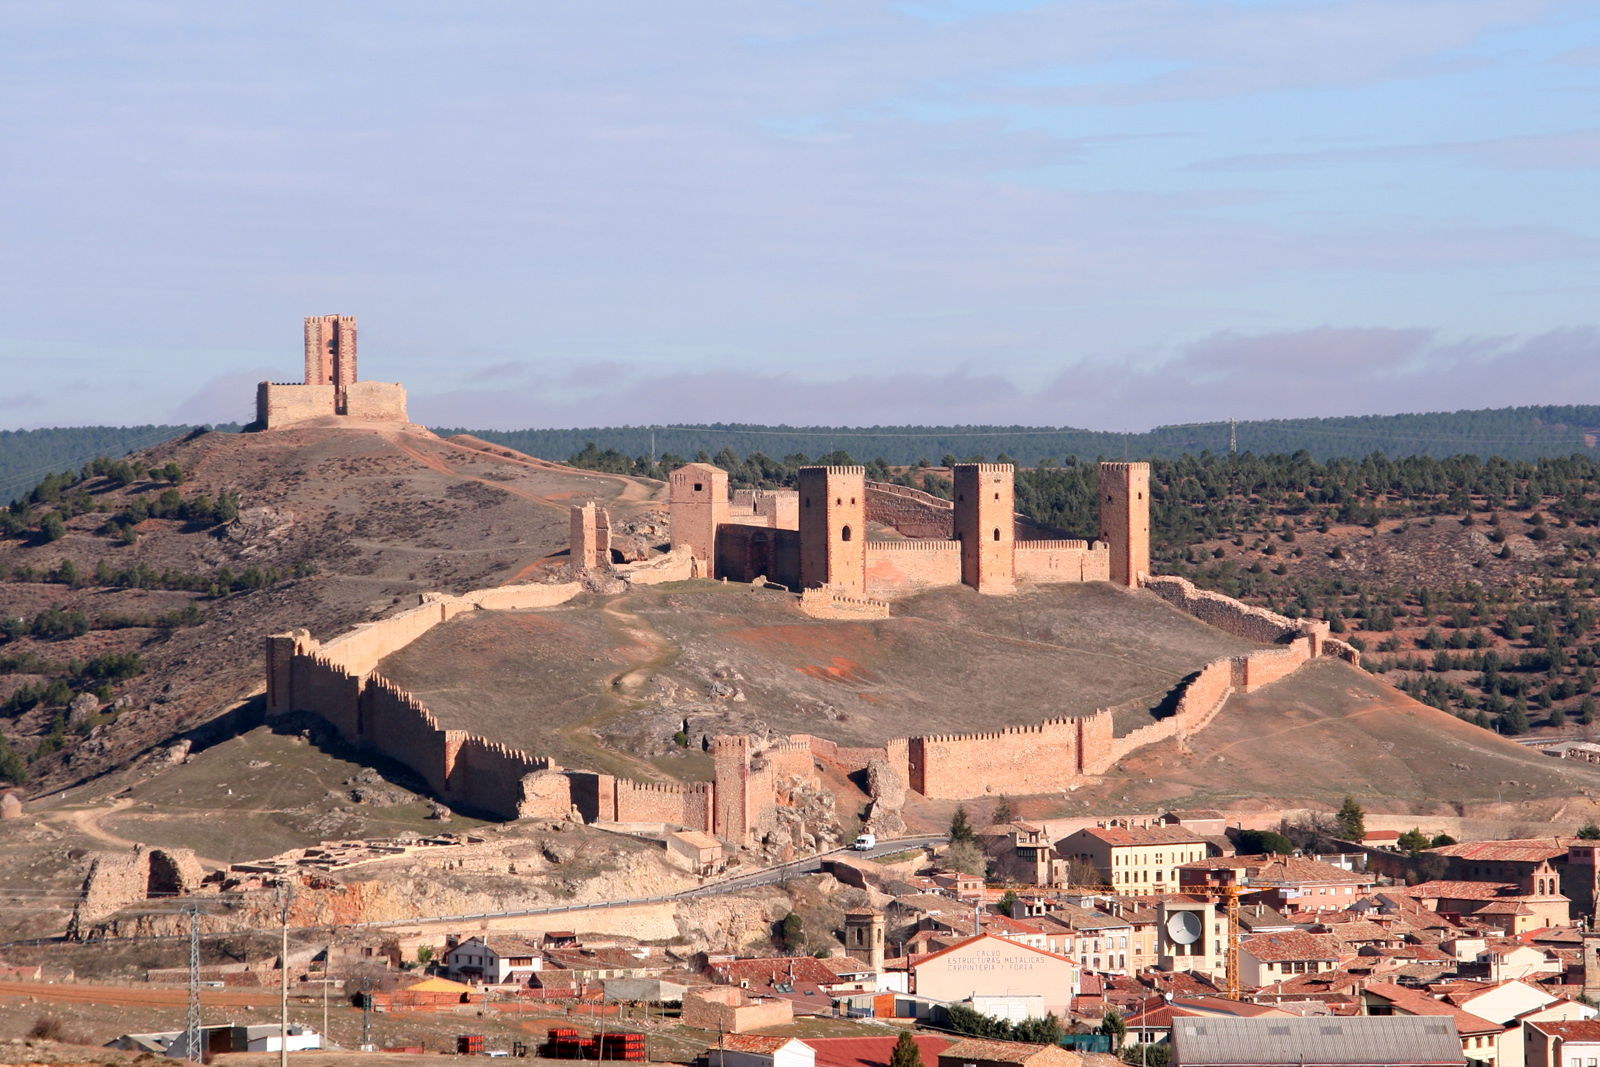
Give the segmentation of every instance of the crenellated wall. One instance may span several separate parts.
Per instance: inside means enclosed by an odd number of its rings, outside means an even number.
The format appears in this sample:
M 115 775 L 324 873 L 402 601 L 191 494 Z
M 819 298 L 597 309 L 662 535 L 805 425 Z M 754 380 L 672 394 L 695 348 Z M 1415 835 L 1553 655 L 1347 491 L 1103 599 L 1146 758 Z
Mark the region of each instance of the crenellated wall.
M 820 619 L 881 619 L 890 617 L 889 602 L 837 592 L 825 587 L 818 589 L 807 589 L 802 591 L 799 606 L 803 614 Z
M 960 584 L 961 578 L 960 543 L 953 540 L 870 541 L 866 547 L 866 568 L 868 588 L 876 592 L 895 594 L 927 588 Z
M 666 823 L 696 830 L 710 831 L 712 827 L 715 790 L 713 784 L 703 782 L 678 784 L 645 783 L 624 779 L 614 779 L 615 796 L 614 819 L 619 822 Z
M 1074 540 L 1043 540 L 1039 541 L 1018 541 L 1015 546 L 1015 571 L 1018 579 L 1039 582 L 1071 582 L 1110 581 L 1110 548 L 1103 543 Z

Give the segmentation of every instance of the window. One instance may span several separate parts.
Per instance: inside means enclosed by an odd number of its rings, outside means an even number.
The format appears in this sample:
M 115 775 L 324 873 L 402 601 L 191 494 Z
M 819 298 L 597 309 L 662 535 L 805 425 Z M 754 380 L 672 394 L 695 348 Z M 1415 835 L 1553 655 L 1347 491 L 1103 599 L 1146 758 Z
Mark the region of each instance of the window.
M 1001 532 L 999 528 L 995 528 L 993 531 L 993 540 L 998 542 L 1001 538 Z
M 847 525 L 842 528 L 841 537 L 843 541 L 848 542 L 852 540 L 852 530 L 850 526 Z
M 693 484 L 693 491 L 697 493 L 703 491 L 703 484 L 698 482 Z

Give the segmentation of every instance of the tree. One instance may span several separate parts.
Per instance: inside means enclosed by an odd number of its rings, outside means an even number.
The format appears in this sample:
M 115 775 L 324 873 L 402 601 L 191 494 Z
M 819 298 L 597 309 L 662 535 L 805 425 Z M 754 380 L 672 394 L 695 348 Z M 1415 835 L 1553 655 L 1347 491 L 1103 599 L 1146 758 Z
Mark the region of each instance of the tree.
M 1430 839 L 1418 829 L 1414 827 L 1400 835 L 1397 842 L 1400 848 L 1413 853 L 1422 851 L 1430 847 Z
M 1168 1067 L 1170 1060 L 1170 1046 L 1165 1043 L 1152 1043 L 1150 1044 L 1136 1044 L 1125 1047 L 1121 1053 L 1121 1058 L 1124 1063 L 1141 1067 Z
M 1014 803 L 1009 796 L 1002 795 L 995 804 L 991 817 L 991 822 L 995 824 L 1003 824 L 1015 821 L 1018 814 Z
M 953 844 L 964 843 L 973 844 L 976 840 L 976 833 L 971 827 L 965 805 L 957 807 L 951 821 L 949 829 L 949 839 Z
M 982 875 L 986 872 L 986 859 L 976 845 L 970 839 L 954 843 L 946 849 L 942 861 L 947 868 L 969 874 Z
M 434 959 L 435 953 L 435 949 L 433 945 L 423 944 L 417 946 L 416 953 L 416 958 L 419 966 L 425 967 Z
M 1458 843 L 1456 839 L 1445 833 L 1441 833 L 1436 835 L 1431 839 L 1429 848 L 1437 848 Z
M 778 939 L 786 950 L 794 951 L 800 944 L 804 935 L 804 928 L 803 919 L 796 913 L 791 911 L 778 923 L 777 928 Z
M 1011 889 L 1007 889 L 998 902 L 998 908 L 1003 914 L 1010 915 L 1013 908 L 1020 899 L 1015 891 Z
M 1337 833 L 1341 839 L 1360 842 L 1365 836 L 1364 810 L 1352 796 L 1347 795 L 1335 816 Z
M 901 1030 L 891 1055 L 890 1067 L 924 1067 L 920 1050 L 910 1030 Z
M 1272 853 L 1279 854 L 1288 854 L 1294 851 L 1295 846 L 1286 836 L 1275 831 L 1265 830 L 1245 830 L 1240 832 L 1237 844 L 1238 852 L 1242 855 L 1256 855 Z
M 1113 1009 L 1108 1009 L 1105 1013 L 1101 1023 L 1098 1028 L 1098 1032 L 1111 1038 L 1113 1053 L 1117 1052 L 1121 1047 L 1126 1034 L 1126 1025 L 1120 1014 Z
M 1600 840 L 1600 826 L 1597 826 L 1595 822 L 1591 820 L 1578 830 L 1576 836 L 1581 839 L 1588 840 Z
M 66 532 L 66 525 L 59 513 L 53 511 L 44 516 L 40 523 L 40 530 L 42 535 L 47 542 L 54 542 L 64 536 Z

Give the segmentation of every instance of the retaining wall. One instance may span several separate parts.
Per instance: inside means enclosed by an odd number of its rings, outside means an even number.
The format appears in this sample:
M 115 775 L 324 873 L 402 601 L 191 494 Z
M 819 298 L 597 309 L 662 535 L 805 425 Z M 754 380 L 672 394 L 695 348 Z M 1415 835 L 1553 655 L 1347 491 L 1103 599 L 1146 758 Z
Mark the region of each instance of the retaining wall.
M 803 590 L 799 605 L 803 613 L 814 618 L 846 620 L 857 619 L 880 619 L 889 617 L 890 610 L 888 602 L 837 592 L 824 587 Z

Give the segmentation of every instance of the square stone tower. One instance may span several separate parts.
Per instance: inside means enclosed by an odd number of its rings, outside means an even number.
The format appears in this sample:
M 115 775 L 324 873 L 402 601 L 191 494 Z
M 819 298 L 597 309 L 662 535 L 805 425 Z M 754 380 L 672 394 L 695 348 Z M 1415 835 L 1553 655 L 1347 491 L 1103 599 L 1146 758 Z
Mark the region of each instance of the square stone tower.
M 953 518 L 955 538 L 961 543 L 961 581 L 981 592 L 1001 594 L 1013 592 L 1015 588 L 1015 520 L 1014 467 L 1009 464 L 958 464 L 953 468 L 955 497 Z
M 863 594 L 866 586 L 866 512 L 865 469 L 859 466 L 801 467 L 799 474 L 800 585 L 804 588 L 816 588 L 827 585 L 841 592 Z
M 845 951 L 847 955 L 866 963 L 875 971 L 882 971 L 885 959 L 885 918 L 875 911 L 847 911 L 844 918 Z
M 586 572 L 607 567 L 611 564 L 608 511 L 592 502 L 572 506 L 570 513 L 570 555 L 573 567 L 580 572 Z
M 699 574 L 703 577 L 716 577 L 715 554 L 717 528 L 728 521 L 729 497 L 727 472 L 710 464 L 691 463 L 672 471 L 669 482 L 671 542 L 673 548 L 686 547 L 701 564 Z
M 1150 573 L 1149 464 L 1142 462 L 1102 462 L 1099 467 L 1100 515 L 1100 539 L 1109 545 L 1111 583 L 1136 589 Z
M 305 385 L 333 385 L 341 396 L 357 379 L 357 320 L 355 316 L 328 315 L 308 317 L 304 320 L 305 344 Z

